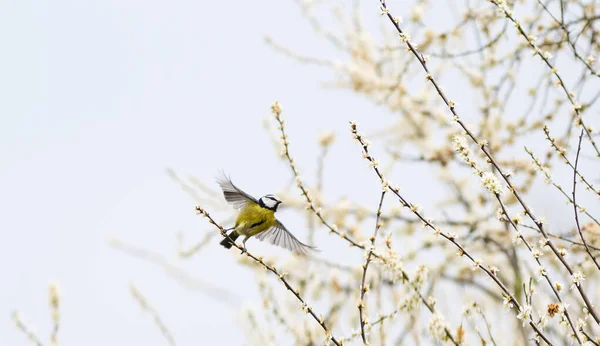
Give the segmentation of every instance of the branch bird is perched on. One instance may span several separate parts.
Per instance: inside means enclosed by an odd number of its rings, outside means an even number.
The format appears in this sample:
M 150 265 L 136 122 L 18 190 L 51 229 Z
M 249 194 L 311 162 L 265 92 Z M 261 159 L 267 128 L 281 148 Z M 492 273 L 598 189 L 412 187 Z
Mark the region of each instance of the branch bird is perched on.
M 316 249 L 299 241 L 292 233 L 290 233 L 286 228 L 275 216 L 278 207 L 282 202 L 269 193 L 258 200 L 236 187 L 228 177 L 224 175 L 217 180 L 223 192 L 226 201 L 239 211 L 235 224 L 227 238 L 223 239 L 220 244 L 228 249 L 232 247 L 232 241 L 234 241 L 241 235 L 245 236 L 242 244 L 244 253 L 246 250 L 246 242 L 250 237 L 254 236 L 262 241 L 266 240 L 275 245 L 282 247 L 295 253 L 305 255 L 309 249 Z

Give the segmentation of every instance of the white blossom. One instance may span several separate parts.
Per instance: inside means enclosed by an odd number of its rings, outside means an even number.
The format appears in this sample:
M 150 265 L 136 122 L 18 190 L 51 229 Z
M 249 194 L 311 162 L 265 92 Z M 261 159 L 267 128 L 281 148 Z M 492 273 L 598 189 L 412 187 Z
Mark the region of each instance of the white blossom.
M 531 315 L 532 311 L 532 306 L 528 304 L 524 304 L 520 309 L 519 314 L 518 312 L 517 318 L 522 321 L 523 326 L 527 323 L 529 322 L 527 321 Z
M 580 286 L 581 282 L 585 280 L 585 276 L 584 275 L 581 271 L 576 271 L 578 272 L 573 273 L 571 277 L 572 285 L 571 284 L 571 289 L 573 289 L 576 287 Z
M 490 172 L 484 172 L 481 178 L 485 188 L 490 192 L 494 194 L 498 194 L 502 193 L 502 186 L 495 174 Z

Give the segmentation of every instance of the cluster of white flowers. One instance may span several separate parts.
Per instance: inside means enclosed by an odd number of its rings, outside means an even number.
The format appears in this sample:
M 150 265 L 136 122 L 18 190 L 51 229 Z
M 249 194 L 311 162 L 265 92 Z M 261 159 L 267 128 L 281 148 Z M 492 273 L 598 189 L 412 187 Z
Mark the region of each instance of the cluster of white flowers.
M 522 321 L 523 326 L 528 323 L 532 313 L 532 306 L 528 304 L 524 304 L 520 309 L 517 318 Z
M 446 337 L 446 332 L 447 324 L 444 317 L 441 314 L 437 313 L 432 316 L 430 320 L 429 329 L 434 339 L 439 341 L 443 341 Z
M 585 280 L 585 276 L 581 271 L 577 271 L 572 274 L 571 279 L 572 282 L 571 289 L 573 289 L 581 285 L 581 283 Z
M 403 280 L 405 271 L 403 262 L 396 251 L 387 247 L 385 247 L 383 252 L 379 254 L 383 259 L 378 261 L 383 265 L 387 273 L 391 275 L 393 281 Z
M 400 311 L 409 312 L 413 311 L 419 306 L 421 302 L 420 297 L 416 293 L 411 291 L 403 297 L 403 298 L 399 305 L 398 310 Z
M 420 286 L 424 284 L 427 279 L 429 271 L 427 266 L 425 265 L 419 265 L 415 273 L 415 275 L 412 281 L 416 284 Z
M 471 151 L 464 136 L 458 134 L 452 137 L 452 143 L 455 149 L 460 155 L 463 160 L 467 163 L 471 164 L 472 161 L 471 156 Z
M 498 195 L 502 193 L 502 185 L 499 181 L 495 174 L 490 172 L 484 172 L 482 176 L 481 175 L 481 179 L 485 188 L 490 192 L 496 195 Z

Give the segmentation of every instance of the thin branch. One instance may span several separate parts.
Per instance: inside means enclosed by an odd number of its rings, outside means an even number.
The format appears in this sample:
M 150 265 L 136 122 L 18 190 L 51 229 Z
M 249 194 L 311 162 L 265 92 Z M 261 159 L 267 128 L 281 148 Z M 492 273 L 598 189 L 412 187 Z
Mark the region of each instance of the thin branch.
M 547 232 L 548 236 L 557 239 L 567 242 L 573 245 L 584 247 L 585 247 L 585 245 L 579 242 L 566 238 L 566 236 L 560 235 L 555 234 Z M 521 226 L 538 232 L 539 234 L 539 229 L 536 227 L 525 224 L 520 224 Z M 597 251 L 600 251 L 600 248 L 590 245 L 588 245 L 590 249 Z M 504 219 L 501 221 L 508 222 L 508 220 Z
M 183 248 L 183 233 L 178 233 L 177 237 L 178 243 L 178 255 L 183 258 L 189 258 L 196 254 L 211 241 L 215 234 L 211 232 L 206 234 L 202 240 L 195 245 L 187 249 Z
M 39 338 L 32 330 L 32 329 L 25 324 L 19 312 L 15 311 L 13 311 L 11 315 L 12 318 L 17 328 L 25 334 L 29 340 L 37 346 L 43 346 L 43 345 Z
M 373 234 L 370 238 L 371 246 L 368 250 L 365 262 L 362 267 L 363 267 L 362 278 L 360 286 L 360 296 L 358 304 L 361 333 L 361 336 L 364 344 L 367 345 L 369 344 L 367 340 L 365 329 L 365 325 L 369 324 L 368 319 L 365 312 L 365 305 L 364 300 L 365 294 L 369 291 L 369 287 L 366 283 L 367 272 L 373 253 L 373 249 L 375 245 L 375 241 L 379 230 L 381 226 L 380 219 L 382 212 L 382 206 L 385 195 L 385 190 L 382 190 L 380 200 L 378 205 L 375 229 Z
M 532 151 L 525 147 L 525 151 L 530 155 L 534 163 L 538 168 L 538 170 L 542 172 L 546 178 L 546 182 L 548 182 L 561 192 L 570 203 L 575 205 L 581 212 L 583 212 L 592 220 L 600 227 L 600 222 L 583 207 L 577 204 L 573 201 L 572 197 L 567 194 L 562 187 L 553 181 L 551 176 L 547 169 L 545 169 L 539 159 L 535 157 Z M 552 236 L 549 232 L 548 235 Z M 579 244 L 578 242 L 574 244 Z
M 155 323 L 165 338 L 171 346 L 176 346 L 176 344 L 172 334 L 166 325 L 165 325 L 157 311 L 150 305 L 148 301 L 135 286 L 131 283 L 130 290 L 132 295 L 136 300 L 139 304 L 142 309 L 147 312 L 151 315 Z
M 546 136 L 546 138 L 550 143 L 552 147 L 556 150 L 563 159 L 566 164 L 573 169 L 582 181 L 584 183 L 588 186 L 587 187 L 599 196 L 600 196 L 600 189 L 596 189 L 592 184 L 587 181 L 584 176 L 577 171 L 566 155 L 567 151 L 566 149 L 560 146 L 555 138 L 551 136 L 549 128 L 546 125 L 543 130 Z
M 52 282 L 49 286 L 49 298 L 51 313 L 51 318 L 53 326 L 51 332 L 50 341 L 52 346 L 58 346 L 58 333 L 60 326 L 60 313 L 59 309 L 60 303 L 60 296 L 57 285 Z
M 513 16 L 513 12 L 509 9 L 507 4 L 503 0 L 501 4 L 498 0 L 487 0 L 491 3 L 498 7 L 504 14 L 515 26 L 517 30 L 527 41 L 529 46 L 534 50 L 534 54 L 539 56 L 549 68 L 551 72 L 558 80 L 559 85 L 566 95 L 568 100 L 572 105 L 579 122 L 582 126 L 590 142 L 595 150 L 598 157 L 600 157 L 600 152 L 594 140 L 590 130 L 584 123 L 581 114 L 582 106 L 575 101 L 573 95 L 568 90 L 563 80 L 556 67 L 549 60 L 550 57 L 548 52 L 542 51 L 533 41 L 533 36 L 526 33 L 518 20 Z M 600 323 L 599 319 L 596 319 L 597 323 Z
M 509 189 L 523 208 L 528 217 L 534 222 L 542 234 L 553 253 L 567 270 L 572 277 L 574 273 L 572 268 L 560 254 L 558 250 L 549 238 L 543 226 L 542 222 L 534 215 L 532 211 L 523 200 L 520 194 L 510 180 L 510 175 L 504 172 L 492 155 L 489 149 L 487 141 L 479 141 L 472 132 L 461 119 L 455 108 L 457 103 L 448 99 L 435 79 L 431 74 L 427 66 L 427 62 L 425 58 L 415 47 L 408 38 L 399 25 L 399 21 L 388 11 L 385 0 L 380 0 L 382 12 L 386 15 L 399 33 L 401 38 L 406 44 L 409 50 L 419 62 L 426 73 L 426 80 L 432 84 L 441 98 L 454 116 L 454 121 L 466 132 L 469 137 L 481 150 L 495 169 L 500 173 L 502 177 L 508 185 Z M 596 323 L 600 323 L 600 319 L 587 295 L 581 285 L 576 285 L 577 289 L 585 303 L 588 310 L 593 317 Z M 578 107 L 574 107 L 576 112 L 580 119 Z M 569 98 L 572 100 L 571 96 L 567 93 Z M 549 64 L 548 60 L 542 57 Z
M 286 273 L 280 272 L 276 267 L 266 264 L 261 257 L 256 257 L 247 251 L 244 251 L 243 254 L 250 258 L 267 270 L 275 274 L 284 285 L 302 304 L 301 309 L 306 313 L 311 315 L 318 323 L 325 332 L 327 339 L 331 340 L 336 346 L 341 346 L 341 343 L 336 339 L 328 328 L 323 317 L 318 317 L 311 306 L 306 303 L 297 289 L 293 288 L 285 278 Z M 203 215 L 210 223 L 216 227 L 222 236 L 229 239 L 233 246 L 241 251 L 244 249 L 233 241 L 227 234 L 222 226 L 215 222 L 206 210 L 199 206 L 195 206 L 196 213 Z
M 574 167 L 573 172 L 573 192 L 572 192 L 574 211 L 576 224 L 578 232 L 588 254 L 598 269 L 600 271 L 600 266 L 591 252 L 586 241 L 581 229 L 578 214 L 578 208 L 576 202 L 576 194 L 577 172 L 577 168 L 579 160 L 582 140 L 584 131 L 582 129 L 579 136 L 578 144 Z
M 541 277 L 542 275 L 555 296 L 562 305 L 563 301 L 558 290 L 553 283 L 548 273 L 542 264 L 538 256 L 533 252 L 532 248 L 518 229 L 516 224 L 509 216 L 507 213 L 507 210 L 499 195 L 496 192 L 495 196 L 498 201 L 503 213 L 506 217 L 509 223 L 513 228 L 517 234 L 517 237 L 525 244 L 538 266 Z M 580 345 L 583 344 L 576 330 L 570 315 L 566 307 L 563 312 L 574 335 Z
M 590 335 L 583 330 L 583 328 L 580 328 L 580 332 L 587 338 L 587 340 L 595 346 L 600 346 L 600 344 L 593 339 Z
M 473 49 L 466 50 L 462 52 L 456 53 L 444 53 L 446 52 L 438 53 L 429 53 L 432 57 L 447 58 L 451 58 L 451 59 L 468 56 L 473 54 L 482 53 L 482 52 L 498 43 L 501 38 L 505 36 L 507 25 L 506 22 L 502 29 L 494 38 L 490 40 L 485 44 L 477 48 Z
M 481 307 L 478 307 L 478 312 L 483 319 L 485 323 L 486 327 L 490 340 L 493 344 L 495 346 L 497 346 L 496 342 L 491 331 L 491 326 L 488 320 L 482 310 Z
M 579 61 L 583 63 L 590 74 L 600 78 L 600 76 L 594 69 L 579 53 L 576 48 L 575 44 L 571 41 L 570 36 L 570 31 L 566 26 L 564 22 L 563 11 L 563 1 L 561 1 L 561 20 L 559 20 L 551 13 L 547 7 L 541 0 L 537 0 L 537 1 L 563 31 L 566 37 L 566 41 L 571 49 L 574 55 Z
M 350 127 L 355 138 L 360 144 L 363 150 L 365 159 L 369 161 L 371 166 L 380 180 L 383 186 L 396 195 L 403 206 L 408 209 L 423 222 L 423 225 L 433 230 L 436 235 L 440 235 L 459 249 L 458 256 L 466 256 L 472 263 L 474 267 L 482 270 L 492 279 L 511 303 L 515 305 L 518 311 L 521 311 L 523 308 L 514 296 L 506 287 L 502 281 L 496 276 L 497 271 L 492 268 L 489 269 L 482 265 L 482 261 L 474 258 L 457 240 L 456 235 L 449 233 L 442 232 L 440 229 L 433 225 L 431 221 L 423 216 L 415 205 L 407 201 L 399 192 L 399 188 L 390 186 L 389 182 L 385 179 L 378 167 L 377 160 L 369 154 L 367 142 L 357 130 L 357 124 L 352 122 Z M 552 344 L 532 320 L 528 322 L 532 328 L 548 345 Z M 391 20 L 397 25 L 396 21 L 391 16 Z M 385 9 L 385 2 L 382 0 L 382 5 Z
M 277 101 L 270 107 L 279 125 L 279 129 L 281 133 L 281 138 L 283 145 L 283 154 L 286 158 L 289 164 L 293 174 L 296 180 L 297 186 L 306 200 L 307 204 L 306 208 L 314 213 L 318 217 L 322 224 L 326 227 L 333 233 L 345 240 L 352 246 L 363 250 L 367 250 L 365 246 L 356 242 L 352 239 L 344 232 L 340 232 L 336 225 L 332 225 L 327 222 L 323 216 L 321 209 L 316 207 L 313 199 L 310 195 L 307 188 L 303 185 L 303 181 L 294 160 L 291 155 L 289 149 L 289 142 L 285 131 L 283 118 L 281 117 L 282 109 L 279 103 Z M 434 315 L 436 311 L 434 305 L 429 303 L 426 298 L 422 295 L 417 286 L 410 278 L 403 268 L 394 263 L 390 263 L 385 257 L 375 252 L 371 255 L 378 259 L 384 264 L 400 271 L 402 276 L 402 280 L 408 283 L 418 297 L 422 304 Z

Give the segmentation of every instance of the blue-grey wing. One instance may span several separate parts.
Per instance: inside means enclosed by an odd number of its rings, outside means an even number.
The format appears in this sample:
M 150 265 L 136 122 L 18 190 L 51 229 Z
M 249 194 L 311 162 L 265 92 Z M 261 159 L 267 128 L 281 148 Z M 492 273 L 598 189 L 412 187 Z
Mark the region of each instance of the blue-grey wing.
M 275 225 L 269 229 L 256 235 L 255 237 L 262 241 L 267 241 L 274 245 L 282 247 L 295 253 L 303 255 L 307 254 L 308 250 L 314 250 L 315 248 L 311 246 L 305 244 L 300 241 L 277 219 Z
M 227 202 L 235 208 L 239 210 L 245 207 L 248 202 L 257 203 L 259 202 L 253 197 L 237 187 L 233 184 L 230 178 L 223 174 L 222 177 L 218 178 L 217 181 L 221 188 L 224 196 Z

